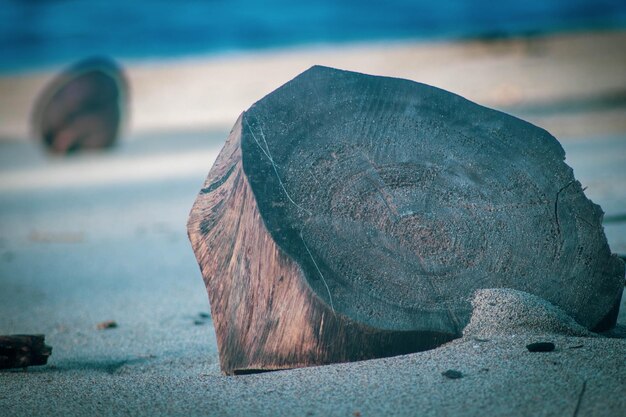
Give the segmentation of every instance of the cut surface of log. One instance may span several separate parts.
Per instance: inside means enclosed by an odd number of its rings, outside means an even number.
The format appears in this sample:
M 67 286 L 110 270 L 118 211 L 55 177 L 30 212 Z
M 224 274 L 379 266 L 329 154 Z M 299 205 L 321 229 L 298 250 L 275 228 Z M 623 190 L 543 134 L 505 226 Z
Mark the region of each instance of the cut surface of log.
M 222 369 L 227 373 L 296 367 L 393 355 L 427 349 L 459 336 L 470 318 L 472 293 L 482 288 L 511 288 L 537 295 L 558 306 L 587 328 L 612 325 L 623 285 L 624 264 L 610 253 L 601 225 L 602 209 L 588 200 L 564 160 L 565 154 L 558 142 L 544 130 L 506 114 L 477 105 L 454 94 L 412 81 L 367 75 L 317 66 L 307 71 L 257 102 L 239 118 L 192 208 L 188 224 L 189 235 L 209 293 Z
M 33 115 L 33 126 L 35 133 L 50 151 L 63 154 L 85 149 L 94 149 L 111 147 L 117 139 L 126 110 L 128 95 L 127 83 L 120 67 L 110 59 L 99 57 L 82 60 L 66 70 L 48 84 L 37 100 Z
M 44 343 L 44 335 L 6 335 L 0 337 L 0 369 L 19 368 L 25 368 L 29 366 L 46 365 L 48 358 L 51 354 L 52 348 Z

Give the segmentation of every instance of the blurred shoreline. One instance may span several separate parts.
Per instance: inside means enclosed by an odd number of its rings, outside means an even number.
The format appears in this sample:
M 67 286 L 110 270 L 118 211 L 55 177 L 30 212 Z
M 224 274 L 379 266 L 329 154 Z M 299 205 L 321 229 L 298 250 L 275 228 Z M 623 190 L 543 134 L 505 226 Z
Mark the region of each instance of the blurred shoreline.
M 168 2 L 148 0 L 93 0 L 89 2 L 72 2 L 51 0 L 5 2 L 0 10 L 0 43 L 4 52 L 0 63 L 0 74 L 16 69 L 33 68 L 76 61 L 93 54 L 114 56 L 122 59 L 140 57 L 182 57 L 186 55 L 254 51 L 260 53 L 271 52 L 275 48 L 307 48 L 317 45 L 348 45 L 353 42 L 382 43 L 398 40 L 408 43 L 426 40 L 443 40 L 458 42 L 470 38 L 484 38 L 548 36 L 560 32 L 626 27 L 626 3 L 619 0 L 526 0 L 522 2 L 500 2 L 496 4 L 489 0 L 446 0 L 435 2 L 427 0 L 391 0 L 384 3 L 353 0 L 320 0 L 313 2 L 292 2 L 284 0 L 271 0 L 260 3 L 254 0 L 182 2 L 173 8 Z
M 236 54 L 214 55 L 156 61 L 121 61 L 129 80 L 131 100 L 127 134 L 176 130 L 229 129 L 239 114 L 265 95 L 313 65 L 324 65 L 371 74 L 405 78 L 443 88 L 486 106 L 496 108 L 526 119 L 545 128 L 559 138 L 585 137 L 626 132 L 626 47 L 626 30 L 605 30 L 507 38 L 477 38 L 460 41 L 364 43 L 319 47 L 294 48 Z M 57 74 L 52 70 L 0 76 L 0 141 L 22 141 L 30 136 L 29 124 L 34 100 L 47 82 Z

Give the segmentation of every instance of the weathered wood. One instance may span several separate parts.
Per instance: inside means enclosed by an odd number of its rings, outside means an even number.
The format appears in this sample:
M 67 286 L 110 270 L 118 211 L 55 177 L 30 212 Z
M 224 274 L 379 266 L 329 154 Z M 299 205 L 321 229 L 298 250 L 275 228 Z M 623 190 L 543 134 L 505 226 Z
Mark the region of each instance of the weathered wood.
M 48 358 L 51 354 L 52 348 L 44 343 L 45 335 L 14 335 L 6 336 L 0 336 L 0 369 L 19 368 L 25 368 L 29 366 L 46 365 Z
M 431 348 L 460 335 L 471 314 L 470 298 L 476 289 L 497 287 L 512 288 L 535 294 L 562 308 L 586 327 L 611 326 L 621 295 L 624 264 L 610 253 L 601 224 L 602 210 L 587 199 L 564 159 L 564 153 L 558 142 L 544 130 L 508 115 L 478 105 L 443 90 L 405 80 L 377 77 L 315 66 L 256 103 L 240 117 L 216 161 L 191 211 L 187 229 L 208 290 L 223 372 L 279 369 L 387 356 Z
M 128 98 L 128 90 L 124 75 L 115 62 L 105 58 L 91 58 L 78 63 L 62 73 L 48 84 L 37 100 L 33 116 L 33 126 L 35 133 L 50 151 L 57 153 L 67 153 L 83 149 L 93 149 L 111 147 L 117 139 L 125 112 Z

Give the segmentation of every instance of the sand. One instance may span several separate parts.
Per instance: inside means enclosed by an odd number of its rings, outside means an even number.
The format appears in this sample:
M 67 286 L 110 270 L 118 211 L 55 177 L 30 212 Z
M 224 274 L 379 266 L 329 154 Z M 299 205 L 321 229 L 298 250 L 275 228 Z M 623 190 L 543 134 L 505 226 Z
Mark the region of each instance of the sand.
M 463 331 L 463 337 L 486 338 L 501 335 L 524 335 L 561 334 L 570 336 L 589 337 L 595 337 L 595 334 L 580 325 L 563 311 L 540 297 L 521 291 L 510 289 L 484 289 L 476 292 L 472 301 L 472 316 L 470 321 Z
M 449 90 L 484 105 L 522 114 L 558 136 L 579 137 L 600 131 L 611 133 L 622 132 L 626 129 L 623 108 L 610 105 L 624 101 L 626 82 L 626 31 L 583 32 L 505 41 L 429 42 L 411 42 L 348 44 L 340 46 L 298 48 L 265 52 L 170 60 L 140 61 L 123 61 L 131 87 L 131 118 L 129 125 L 132 132 L 149 130 L 158 132 L 216 127 L 230 128 L 240 113 L 254 102 L 306 69 L 317 64 L 373 74 L 406 78 Z M 35 97 L 61 67 L 47 70 L 5 75 L 0 81 L 0 140 L 25 138 L 28 134 L 30 114 Z M 564 106 L 571 111 L 562 112 Z
M 129 74 L 133 87 L 134 101 L 128 132 L 113 151 L 49 159 L 28 137 L 28 108 L 36 92 L 51 73 L 18 74 L 0 79 L 0 229 L 0 334 L 44 333 L 53 350 L 48 366 L 0 372 L 0 416 L 136 415 L 301 416 L 449 415 L 454 416 L 623 416 L 626 405 L 626 340 L 589 334 L 555 307 L 526 293 L 488 289 L 476 295 L 474 315 L 464 337 L 432 351 L 363 362 L 233 377 L 220 375 L 216 345 L 206 293 L 185 230 L 186 217 L 210 167 L 239 111 L 314 62 L 374 73 L 403 76 L 445 87 L 487 104 L 537 118 L 536 122 L 557 134 L 567 153 L 567 160 L 591 197 L 610 216 L 619 217 L 626 205 L 626 109 L 620 100 L 607 100 L 626 86 L 625 32 L 569 35 L 514 42 L 370 45 L 147 63 L 130 63 Z M 614 222 L 604 224 L 612 251 L 626 253 L 626 224 Z M 525 345 L 542 340 L 556 343 L 555 352 L 530 353 Z M 116 329 L 97 330 L 98 322 L 116 320 Z M 618 320 L 623 334 L 626 324 L 626 297 Z M 464 377 L 450 380 L 441 374 L 448 370 L 460 371 Z

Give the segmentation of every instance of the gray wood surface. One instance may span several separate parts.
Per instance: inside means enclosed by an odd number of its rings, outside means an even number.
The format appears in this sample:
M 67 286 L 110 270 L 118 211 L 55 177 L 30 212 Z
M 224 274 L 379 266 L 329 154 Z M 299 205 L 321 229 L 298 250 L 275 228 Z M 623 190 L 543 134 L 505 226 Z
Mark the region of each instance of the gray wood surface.
M 407 80 L 373 76 L 315 66 L 262 99 L 240 117 L 198 196 L 188 223 L 190 237 L 205 280 L 214 317 L 222 367 L 226 373 L 300 366 L 392 355 L 400 351 L 417 351 L 460 335 L 471 315 L 470 299 L 476 290 L 486 288 L 511 288 L 533 293 L 561 308 L 589 329 L 600 330 L 614 326 L 623 286 L 624 264 L 610 252 L 602 227 L 602 210 L 588 199 L 569 166 L 564 163 L 565 153 L 559 142 L 546 131 L 510 115 L 481 106 L 443 90 Z M 401 340 L 388 336 L 396 334 L 412 336 Z M 384 337 L 360 337 L 384 332 Z

